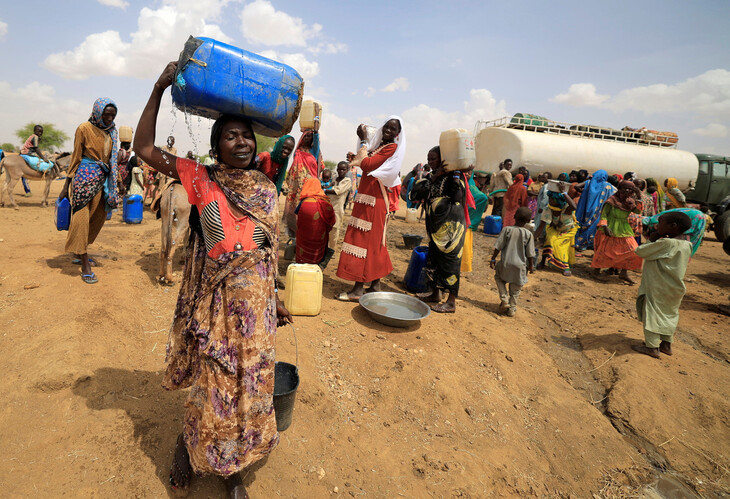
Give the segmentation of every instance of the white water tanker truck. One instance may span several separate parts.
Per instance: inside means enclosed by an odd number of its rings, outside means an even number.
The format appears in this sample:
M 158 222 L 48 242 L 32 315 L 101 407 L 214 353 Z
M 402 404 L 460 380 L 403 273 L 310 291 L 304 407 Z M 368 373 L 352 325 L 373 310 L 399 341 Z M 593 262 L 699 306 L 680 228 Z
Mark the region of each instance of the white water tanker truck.
M 676 148 L 677 135 L 653 131 L 628 129 L 620 130 L 600 127 L 554 122 L 538 116 L 519 114 L 491 121 L 478 121 L 474 129 L 476 160 L 476 169 L 491 173 L 497 171 L 501 162 L 508 158 L 513 162 L 513 170 L 523 165 L 534 175 L 549 170 L 555 179 L 560 173 L 583 169 L 593 173 L 601 168 L 611 174 L 633 171 L 641 178 L 653 178 L 660 182 L 672 177 L 677 179 L 689 202 L 708 204 L 714 217 L 715 234 L 721 242 L 730 238 L 730 158 L 718 156 L 697 155 Z

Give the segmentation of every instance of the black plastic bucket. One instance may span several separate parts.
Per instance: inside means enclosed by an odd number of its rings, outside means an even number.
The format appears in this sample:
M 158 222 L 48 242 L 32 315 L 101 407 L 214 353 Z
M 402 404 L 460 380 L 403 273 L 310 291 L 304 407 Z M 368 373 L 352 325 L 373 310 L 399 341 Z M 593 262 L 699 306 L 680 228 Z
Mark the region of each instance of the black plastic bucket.
M 413 249 L 418 246 L 419 246 L 423 238 L 423 236 L 415 234 L 402 234 L 404 245 L 406 249 Z
M 273 402 L 278 432 L 282 432 L 289 428 L 291 424 L 296 394 L 300 381 L 298 370 L 298 346 L 294 326 L 290 324 L 294 333 L 297 365 L 293 365 L 285 362 L 275 362 L 275 381 L 273 398 Z

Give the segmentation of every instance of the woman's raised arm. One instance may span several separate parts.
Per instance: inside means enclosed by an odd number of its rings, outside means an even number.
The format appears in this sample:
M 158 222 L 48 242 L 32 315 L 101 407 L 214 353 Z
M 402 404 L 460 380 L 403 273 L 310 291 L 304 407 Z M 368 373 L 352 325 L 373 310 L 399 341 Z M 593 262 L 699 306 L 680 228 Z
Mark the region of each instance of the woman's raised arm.
M 161 99 L 165 89 L 171 86 L 177 66 L 177 62 L 170 62 L 163 71 L 154 86 L 151 94 L 138 123 L 133 146 L 134 151 L 143 161 L 156 170 L 168 176 L 179 179 L 177 168 L 177 157 L 169 153 L 162 151 L 154 145 L 156 129 L 156 125 Z

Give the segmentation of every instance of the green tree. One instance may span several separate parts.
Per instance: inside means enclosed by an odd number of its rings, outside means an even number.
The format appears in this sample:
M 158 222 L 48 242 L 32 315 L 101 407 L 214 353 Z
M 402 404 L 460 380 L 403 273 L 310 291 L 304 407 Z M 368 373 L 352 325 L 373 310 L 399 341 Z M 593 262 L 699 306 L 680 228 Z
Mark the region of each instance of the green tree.
M 13 144 L 9 143 L 2 143 L 4 144 L 0 144 L 0 150 L 2 150 L 8 152 L 15 152 L 15 147 Z
M 278 139 L 276 138 L 263 136 L 255 133 L 257 144 L 257 153 L 266 152 L 264 151 L 271 152 L 275 144 Z
M 60 150 L 62 146 L 70 137 L 64 132 L 60 130 L 50 123 L 35 123 L 31 122 L 16 131 L 16 136 L 24 143 L 33 132 L 34 126 L 40 124 L 44 129 L 40 144 L 40 149 L 52 151 L 53 149 Z
M 337 166 L 337 163 L 334 161 L 329 160 L 325 160 L 324 163 L 324 164 L 326 168 L 331 170 L 335 170 Z

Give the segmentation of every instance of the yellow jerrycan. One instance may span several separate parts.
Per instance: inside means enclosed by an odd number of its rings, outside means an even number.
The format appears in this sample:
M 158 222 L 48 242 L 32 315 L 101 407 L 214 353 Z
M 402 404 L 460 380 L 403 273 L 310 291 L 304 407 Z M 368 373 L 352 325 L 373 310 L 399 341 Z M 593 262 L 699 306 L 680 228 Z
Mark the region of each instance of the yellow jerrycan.
M 323 110 L 321 103 L 311 99 L 303 99 L 299 116 L 300 128 L 302 130 L 310 130 L 315 128 L 315 118 L 319 118 L 321 127 L 321 118 Z M 315 103 L 319 108 L 319 113 L 315 114 Z
M 322 298 L 323 275 L 321 269 L 318 265 L 310 264 L 298 264 L 294 263 L 289 265 L 287 269 L 285 285 L 286 284 L 284 304 L 287 309 L 292 315 L 309 316 L 315 316 L 320 313 Z

